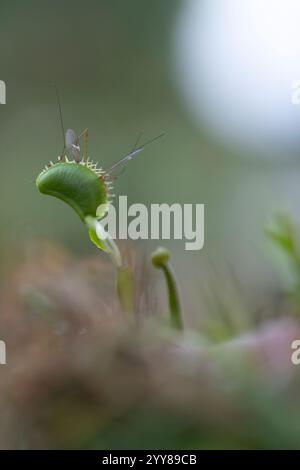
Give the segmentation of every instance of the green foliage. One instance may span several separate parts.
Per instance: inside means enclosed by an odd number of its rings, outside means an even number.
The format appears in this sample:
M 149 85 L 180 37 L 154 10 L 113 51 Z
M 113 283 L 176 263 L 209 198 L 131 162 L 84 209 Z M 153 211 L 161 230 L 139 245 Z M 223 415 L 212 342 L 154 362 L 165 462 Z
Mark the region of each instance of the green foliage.
M 296 263 L 300 263 L 300 256 L 295 227 L 290 217 L 286 214 L 278 214 L 275 220 L 276 224 L 274 228 L 267 228 L 266 233 L 273 241 L 275 243 Z
M 98 236 L 95 228 L 91 226 L 89 229 L 89 236 L 91 241 L 100 249 L 104 251 L 109 252 L 108 248 L 103 241 Z
M 289 262 L 293 275 L 295 285 L 292 293 L 300 304 L 300 249 L 298 239 L 297 229 L 290 216 L 286 214 L 278 214 L 275 219 L 274 227 L 266 229 L 266 233 L 273 243 L 279 247 L 281 251 L 285 254 Z

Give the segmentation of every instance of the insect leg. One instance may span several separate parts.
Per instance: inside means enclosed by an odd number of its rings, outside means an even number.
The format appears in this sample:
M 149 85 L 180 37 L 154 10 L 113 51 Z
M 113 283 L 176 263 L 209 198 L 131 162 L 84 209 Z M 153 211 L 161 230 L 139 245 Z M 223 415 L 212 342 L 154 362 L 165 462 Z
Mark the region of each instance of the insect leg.
M 66 147 L 65 144 L 62 150 L 60 158 L 59 156 L 59 161 L 64 161 L 65 159 L 65 155 Z

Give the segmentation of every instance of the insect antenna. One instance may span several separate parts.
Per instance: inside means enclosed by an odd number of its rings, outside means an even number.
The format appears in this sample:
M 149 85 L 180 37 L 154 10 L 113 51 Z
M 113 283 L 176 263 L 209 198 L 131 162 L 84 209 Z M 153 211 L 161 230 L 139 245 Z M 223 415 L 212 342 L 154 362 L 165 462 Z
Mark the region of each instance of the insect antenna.
M 65 132 L 63 120 L 62 110 L 59 92 L 58 88 L 55 84 L 54 86 L 56 94 L 57 105 L 59 113 L 59 119 L 61 127 L 63 142 L 63 147 L 60 158 L 61 162 L 64 158 L 64 154 L 66 149 L 65 136 Z
M 62 136 L 63 140 L 63 144 L 65 144 L 65 133 L 63 120 L 62 109 L 60 100 L 59 91 L 56 85 L 54 85 L 56 94 L 57 104 L 59 113 L 59 117 L 61 126 Z
M 65 132 L 63 120 L 62 109 L 58 87 L 54 85 L 56 93 L 57 104 L 59 112 L 59 116 L 61 127 L 62 134 L 63 138 L 63 149 L 59 160 L 62 161 L 65 159 L 65 153 L 66 151 L 78 164 L 80 160 L 80 139 L 83 135 L 84 141 L 84 145 L 85 155 L 87 159 L 87 149 L 88 129 L 86 129 L 81 133 L 79 137 L 76 134 L 73 129 L 69 129 Z

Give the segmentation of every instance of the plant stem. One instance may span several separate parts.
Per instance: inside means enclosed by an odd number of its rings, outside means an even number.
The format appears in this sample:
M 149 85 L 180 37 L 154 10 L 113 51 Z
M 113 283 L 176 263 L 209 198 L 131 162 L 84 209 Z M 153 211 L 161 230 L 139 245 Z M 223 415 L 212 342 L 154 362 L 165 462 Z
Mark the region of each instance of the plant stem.
M 169 261 L 170 253 L 166 249 L 162 248 L 158 248 L 152 255 L 152 262 L 155 267 L 163 270 L 167 285 L 168 295 L 170 314 L 171 324 L 175 329 L 179 330 L 183 330 L 183 326 L 182 313 L 178 289 L 175 277 L 173 270 L 168 261 Z
M 101 249 L 107 252 L 116 268 L 117 273 L 116 276 L 117 280 L 116 285 L 117 292 L 123 311 L 131 318 L 134 310 L 134 286 L 132 272 L 127 268 L 123 264 L 121 255 L 117 245 L 109 233 L 105 230 L 100 221 L 92 217 L 86 217 L 85 220 L 88 226 L 91 240 Z
M 131 320 L 133 315 L 134 307 L 134 285 L 132 272 L 128 268 L 122 267 L 117 267 L 117 291 L 120 302 L 123 310 Z

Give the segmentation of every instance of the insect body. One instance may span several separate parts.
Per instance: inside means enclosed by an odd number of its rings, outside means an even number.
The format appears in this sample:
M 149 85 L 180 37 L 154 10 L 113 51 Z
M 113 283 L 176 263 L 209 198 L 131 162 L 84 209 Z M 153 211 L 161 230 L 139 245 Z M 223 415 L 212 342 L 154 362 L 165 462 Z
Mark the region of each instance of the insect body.
M 77 164 L 80 160 L 80 152 L 79 139 L 75 133 L 72 129 L 68 129 L 66 133 L 65 140 L 65 147 L 71 157 L 73 157 Z
M 69 158 L 74 160 L 78 163 L 80 162 L 81 156 L 80 142 L 80 138 L 83 137 L 84 141 L 84 151 L 83 158 L 87 160 L 87 145 L 88 133 L 88 129 L 85 129 L 78 137 L 73 129 L 68 129 L 65 134 L 64 145 L 60 159 L 62 161 L 64 161 L 66 151 L 69 157 Z

